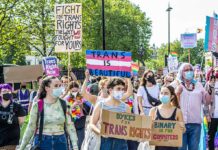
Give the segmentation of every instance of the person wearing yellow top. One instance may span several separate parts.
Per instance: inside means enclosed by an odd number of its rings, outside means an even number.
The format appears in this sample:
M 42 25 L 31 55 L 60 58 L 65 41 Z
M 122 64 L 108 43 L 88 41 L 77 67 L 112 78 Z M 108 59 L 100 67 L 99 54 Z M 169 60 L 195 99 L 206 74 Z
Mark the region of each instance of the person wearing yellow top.
M 71 108 L 67 107 L 66 120 L 65 117 L 64 112 L 61 105 L 60 99 L 58 98 L 62 93 L 61 83 L 59 79 L 55 77 L 48 77 L 43 80 L 41 85 L 39 89 L 38 98 L 38 99 L 43 100 L 44 104 L 43 108 L 44 114 L 44 119 L 43 128 L 42 139 L 39 146 L 39 122 L 37 126 L 38 101 L 34 103 L 30 113 L 30 120 L 28 124 L 28 126 L 21 143 L 20 150 L 24 150 L 33 135 L 34 135 L 34 139 L 33 146 L 38 145 L 40 149 L 41 150 L 50 150 L 48 149 L 57 150 L 66 150 L 68 149 L 67 140 L 64 129 L 65 123 L 66 125 L 66 132 L 68 133 L 70 140 L 72 144 L 71 146 L 74 150 L 78 150 L 77 142 L 77 138 L 76 131 L 74 125 L 71 120 L 70 113 L 70 109 Z M 37 131 L 35 135 L 34 134 L 36 130 L 37 128 Z M 69 106 L 68 103 L 67 106 Z

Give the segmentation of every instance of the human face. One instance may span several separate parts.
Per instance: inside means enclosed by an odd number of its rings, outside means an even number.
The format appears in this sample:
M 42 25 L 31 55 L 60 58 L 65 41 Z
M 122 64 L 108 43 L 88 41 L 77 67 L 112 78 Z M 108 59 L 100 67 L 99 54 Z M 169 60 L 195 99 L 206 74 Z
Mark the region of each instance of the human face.
M 2 99 L 6 101 L 11 99 L 12 97 L 12 95 L 9 95 L 10 98 L 6 98 L 4 99 L 5 94 L 8 95 L 6 94 L 11 94 L 11 91 L 8 89 L 2 89 L 1 91 L 1 95 Z M 3 97 L 3 95 L 4 95 L 4 96 Z M 7 95 L 7 97 L 8 97 L 8 96 Z
M 151 72 L 149 72 L 146 76 L 146 78 L 153 77 L 155 75 Z
M 74 88 L 73 87 L 71 91 L 74 92 L 78 92 L 79 90 L 79 88 L 75 87 Z
M 184 79 L 186 79 L 186 74 L 189 72 L 193 72 L 193 68 L 189 65 L 185 65 L 187 66 L 184 66 L 182 73 L 183 80 Z
M 161 88 L 160 96 L 160 100 L 162 103 L 163 104 L 169 104 L 171 101 L 171 94 L 168 88 L 164 87 Z
M 61 87 L 61 83 L 59 79 L 57 78 L 53 79 L 52 79 L 49 87 L 45 87 L 47 94 L 52 95 L 53 89 L 56 89 Z
M 125 87 L 121 85 L 118 85 L 114 87 L 112 92 L 112 96 L 114 100 L 119 101 L 123 98 Z

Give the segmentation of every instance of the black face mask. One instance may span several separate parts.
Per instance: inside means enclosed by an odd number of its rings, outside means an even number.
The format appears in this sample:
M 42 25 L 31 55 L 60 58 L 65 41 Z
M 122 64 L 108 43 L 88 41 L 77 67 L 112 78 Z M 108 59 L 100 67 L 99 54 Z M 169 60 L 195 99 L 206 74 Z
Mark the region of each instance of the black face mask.
M 22 89 L 26 89 L 26 85 L 22 85 L 21 87 Z
M 147 81 L 153 84 L 156 84 L 155 78 L 153 76 L 149 76 L 147 79 Z
M 10 93 L 7 93 L 3 94 L 3 98 L 6 102 L 7 101 L 12 99 L 12 94 Z

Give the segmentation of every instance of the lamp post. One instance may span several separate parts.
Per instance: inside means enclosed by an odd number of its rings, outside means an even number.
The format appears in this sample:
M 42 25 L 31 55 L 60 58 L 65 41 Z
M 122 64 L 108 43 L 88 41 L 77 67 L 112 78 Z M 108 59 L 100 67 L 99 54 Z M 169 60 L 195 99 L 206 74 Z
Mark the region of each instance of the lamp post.
M 170 7 L 170 3 L 169 2 L 168 7 L 166 11 L 168 12 L 168 56 L 170 53 L 170 11 L 174 8 Z
M 102 39 L 103 37 L 102 42 L 102 46 L 104 51 L 105 50 L 105 46 L 106 48 L 105 44 L 106 46 L 105 41 L 105 20 L 104 7 L 104 0 L 102 0 Z

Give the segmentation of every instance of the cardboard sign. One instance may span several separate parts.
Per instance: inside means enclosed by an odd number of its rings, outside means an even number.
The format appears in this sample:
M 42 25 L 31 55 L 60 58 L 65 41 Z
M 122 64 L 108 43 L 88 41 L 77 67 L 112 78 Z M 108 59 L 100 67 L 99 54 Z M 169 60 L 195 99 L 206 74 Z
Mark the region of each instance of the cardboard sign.
M 181 147 L 182 145 L 182 136 L 183 134 L 181 129 L 179 125 L 179 122 L 175 121 L 171 121 L 155 120 L 154 122 L 153 120 L 152 131 L 152 138 L 150 142 L 150 145 L 161 146 L 177 147 Z
M 71 4 L 59 4 L 55 5 L 55 52 L 69 52 L 67 51 L 73 52 L 77 52 L 82 50 L 82 4 L 80 3 L 73 3 Z
M 56 77 L 60 75 L 59 69 L 57 63 L 57 58 L 52 56 L 53 57 L 44 57 L 42 63 L 44 72 L 45 72 L 47 76 L 52 76 Z
M 196 33 L 193 33 L 189 34 L 181 34 L 181 47 L 184 48 L 192 48 L 197 47 L 197 34 Z
M 177 57 L 175 57 L 169 56 L 167 60 L 168 60 L 168 68 L 170 73 L 173 73 L 178 71 L 178 61 Z
M 112 51 L 106 50 L 108 51 L 98 50 L 87 50 L 86 53 L 86 58 L 87 68 L 89 69 L 90 75 L 101 76 L 115 76 L 131 78 L 131 64 L 132 60 L 131 56 L 132 56 L 131 52 L 119 51 Z
M 101 131 L 101 135 L 108 137 L 118 138 L 119 139 L 127 139 L 137 141 L 139 140 L 148 141 L 151 139 L 151 128 L 152 122 L 151 117 L 146 116 L 134 115 L 135 114 L 121 113 L 111 112 L 106 110 L 102 110 L 102 116 Z
M 27 82 L 36 81 L 38 77 L 43 75 L 43 70 L 42 65 L 32 65 L 30 66 L 24 66 L 8 67 L 4 67 L 4 75 L 5 83 L 14 83 Z

